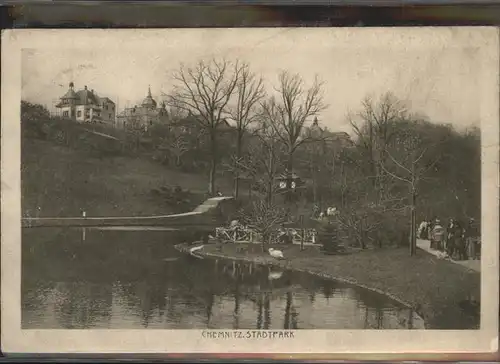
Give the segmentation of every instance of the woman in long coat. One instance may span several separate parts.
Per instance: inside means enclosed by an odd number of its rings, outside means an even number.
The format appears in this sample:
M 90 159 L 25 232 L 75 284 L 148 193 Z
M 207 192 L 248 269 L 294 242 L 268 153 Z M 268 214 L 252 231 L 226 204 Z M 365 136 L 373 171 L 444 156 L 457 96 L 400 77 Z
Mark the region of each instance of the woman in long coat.
M 454 241 L 458 254 L 458 259 L 461 260 L 467 260 L 468 258 L 467 251 L 467 247 L 465 239 L 464 232 L 463 224 L 459 221 L 455 221 L 454 226 L 454 228 L 452 234 Z
M 443 226 L 441 225 L 440 220 L 436 220 L 433 228 L 431 232 L 431 249 L 442 251 L 443 249 L 443 243 L 445 235 L 445 230 Z

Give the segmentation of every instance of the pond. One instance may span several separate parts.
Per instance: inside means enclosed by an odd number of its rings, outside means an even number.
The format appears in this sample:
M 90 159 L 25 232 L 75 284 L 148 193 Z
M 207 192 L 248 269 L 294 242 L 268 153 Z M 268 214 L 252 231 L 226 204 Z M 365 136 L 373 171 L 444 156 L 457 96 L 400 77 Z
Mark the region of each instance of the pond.
M 174 250 L 174 245 L 181 241 L 181 234 L 175 231 L 149 230 L 142 231 L 113 229 L 109 230 L 34 228 L 23 230 L 22 253 L 22 325 L 23 329 L 214 329 L 424 329 L 424 324 L 421 318 L 412 311 L 385 296 L 363 289 L 299 272 L 281 271 L 264 266 L 209 259 L 197 259 Z

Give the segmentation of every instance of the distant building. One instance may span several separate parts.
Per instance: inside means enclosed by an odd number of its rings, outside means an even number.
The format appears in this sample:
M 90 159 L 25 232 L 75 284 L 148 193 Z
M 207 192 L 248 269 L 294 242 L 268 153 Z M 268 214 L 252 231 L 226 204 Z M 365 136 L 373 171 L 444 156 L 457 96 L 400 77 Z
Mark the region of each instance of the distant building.
M 337 148 L 348 148 L 353 146 L 353 142 L 350 136 L 347 132 L 333 132 L 325 128 L 320 127 L 317 118 L 315 118 L 312 125 L 310 129 L 312 137 L 323 141 Z
M 332 141 L 338 143 L 340 147 L 344 148 L 348 148 L 354 146 L 354 144 L 350 136 L 347 132 L 331 132 L 331 133 L 330 137 Z
M 133 128 L 140 129 L 147 128 L 147 126 L 156 124 L 165 120 L 168 118 L 168 113 L 163 102 L 160 107 L 157 107 L 157 102 L 152 97 L 150 88 L 148 88 L 148 93 L 146 97 L 142 102 L 141 105 L 137 105 L 131 108 L 127 108 L 117 115 L 117 126 L 124 128 Z
M 69 82 L 69 89 L 64 96 L 60 97 L 60 102 L 55 106 L 59 110 L 58 114 L 63 117 L 71 119 L 79 122 L 104 123 L 114 125 L 115 123 L 115 111 L 116 113 L 115 103 L 107 97 L 100 97 L 92 90 L 88 90 L 86 85 L 83 90 L 75 92 L 74 89 L 74 82 Z

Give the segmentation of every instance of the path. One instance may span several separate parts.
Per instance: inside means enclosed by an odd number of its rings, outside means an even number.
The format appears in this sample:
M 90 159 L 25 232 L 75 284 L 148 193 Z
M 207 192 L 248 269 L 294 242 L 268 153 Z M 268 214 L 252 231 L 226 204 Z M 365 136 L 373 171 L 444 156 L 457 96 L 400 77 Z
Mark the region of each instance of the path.
M 480 268 L 481 262 L 480 260 L 472 260 L 462 261 L 452 260 L 450 259 L 449 261 L 463 266 L 471 270 L 473 270 L 477 272 L 480 272 Z M 437 251 L 433 250 L 430 249 L 430 242 L 429 240 L 417 239 L 417 247 L 427 252 L 436 256 L 437 256 Z

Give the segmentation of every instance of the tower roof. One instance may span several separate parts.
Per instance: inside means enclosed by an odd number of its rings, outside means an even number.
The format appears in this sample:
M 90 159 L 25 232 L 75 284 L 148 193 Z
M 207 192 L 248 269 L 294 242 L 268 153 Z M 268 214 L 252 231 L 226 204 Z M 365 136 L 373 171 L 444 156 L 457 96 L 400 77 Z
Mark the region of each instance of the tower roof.
M 148 93 L 147 97 L 143 100 L 142 105 L 144 107 L 155 108 L 157 107 L 157 103 L 156 102 L 152 97 L 150 87 L 148 87 Z
M 74 88 L 74 84 L 75 83 L 71 82 L 69 84 L 69 89 L 66 93 L 66 94 L 61 97 L 61 99 L 77 99 L 78 97 L 73 88 Z

